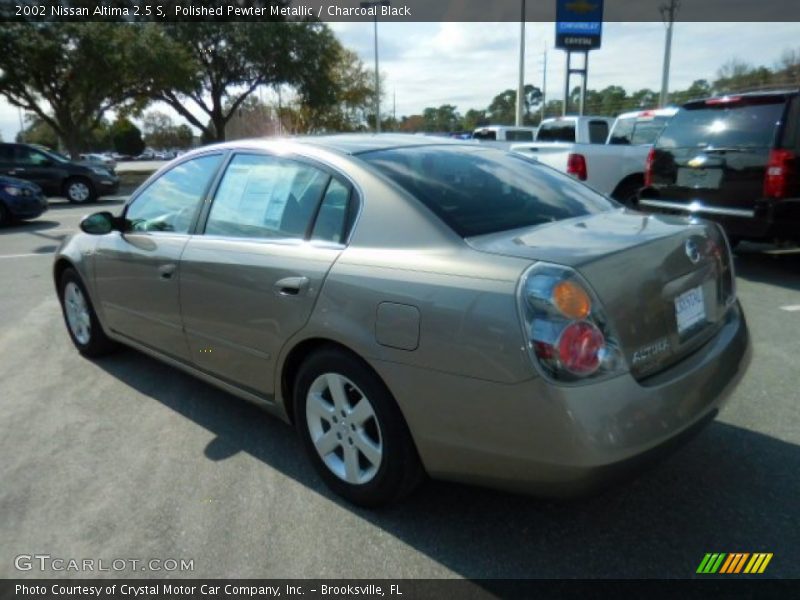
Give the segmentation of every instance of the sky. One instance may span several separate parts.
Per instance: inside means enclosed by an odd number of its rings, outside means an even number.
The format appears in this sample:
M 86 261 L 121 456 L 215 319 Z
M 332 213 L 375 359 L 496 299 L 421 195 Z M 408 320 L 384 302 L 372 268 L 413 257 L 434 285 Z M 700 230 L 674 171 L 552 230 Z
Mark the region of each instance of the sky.
M 495 95 L 507 89 L 517 89 L 520 23 L 378 23 L 380 69 L 385 78 L 383 114 L 388 115 L 395 109 L 398 116 L 420 113 L 425 107 L 453 103 L 462 114 L 471 108 L 482 109 L 487 107 Z M 773 66 L 784 50 L 800 48 L 800 23 L 679 23 L 674 28 L 670 89 L 684 89 L 697 79 L 714 79 L 720 66 L 733 58 L 757 65 Z M 665 29 L 661 22 L 604 23 L 602 48 L 590 52 L 588 88 L 601 89 L 609 85 L 621 85 L 630 92 L 644 87 L 660 91 Z M 555 26 L 551 23 L 527 23 L 526 28 L 526 82 L 541 87 L 543 75 L 543 53 L 547 47 L 547 99 L 562 99 L 566 57 L 563 51 L 553 49 Z M 355 51 L 370 69 L 374 68 L 373 23 L 342 22 L 329 24 L 345 46 Z M 0 98 L 0 133 L 5 141 L 13 140 L 20 127 L 19 111 Z M 184 121 L 166 105 L 153 105 L 152 109 L 169 113 L 180 123 Z M 579 82 L 575 76 L 571 88 Z

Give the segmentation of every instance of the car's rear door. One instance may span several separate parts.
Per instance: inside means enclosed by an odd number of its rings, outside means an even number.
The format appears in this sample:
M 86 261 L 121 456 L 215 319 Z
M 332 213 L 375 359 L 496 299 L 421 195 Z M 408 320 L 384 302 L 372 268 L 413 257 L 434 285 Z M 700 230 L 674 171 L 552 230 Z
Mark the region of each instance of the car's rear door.
M 207 212 L 203 231 L 190 239 L 181 258 L 180 292 L 183 322 L 193 362 L 199 368 L 255 394 L 268 397 L 273 394 L 274 361 L 283 344 L 307 322 L 326 275 L 344 247 L 347 224 L 352 220 L 351 186 L 346 180 L 320 165 L 299 159 L 260 153 L 241 152 L 232 156 Z
M 751 212 L 762 193 L 766 169 L 779 125 L 783 118 L 787 100 L 784 95 L 765 95 L 718 98 L 690 103 L 684 106 L 667 125 L 656 142 L 652 171 L 652 186 L 658 193 L 660 199 L 688 204 L 695 201 L 716 209 Z
M 179 260 L 215 174 L 223 159 L 223 153 L 217 152 L 183 161 L 161 175 L 137 195 L 126 208 L 124 215 L 131 225 L 124 234 L 117 231 L 99 237 L 94 256 L 96 290 L 106 326 L 121 335 L 180 360 L 189 362 L 189 354 L 182 328 L 179 297 Z

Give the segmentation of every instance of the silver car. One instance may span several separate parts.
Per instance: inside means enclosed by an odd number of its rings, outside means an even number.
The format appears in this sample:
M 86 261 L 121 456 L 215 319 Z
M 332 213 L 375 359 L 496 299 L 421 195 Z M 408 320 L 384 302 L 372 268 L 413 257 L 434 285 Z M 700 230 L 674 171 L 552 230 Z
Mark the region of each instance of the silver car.
M 291 140 L 240 141 L 198 149 L 165 166 L 134 193 L 118 217 L 102 211 L 83 219 L 80 232 L 64 242 L 55 256 L 54 275 L 69 334 L 80 353 L 97 358 L 121 343 L 151 355 L 238 396 L 259 403 L 275 415 L 295 425 L 320 476 L 336 492 L 357 505 L 375 506 L 395 501 L 411 491 L 425 476 L 550 495 L 574 494 L 601 483 L 693 432 L 715 415 L 749 363 L 749 335 L 735 291 L 732 258 L 724 234 L 716 224 L 631 212 L 570 178 L 520 156 L 470 143 L 399 135 L 348 135 Z

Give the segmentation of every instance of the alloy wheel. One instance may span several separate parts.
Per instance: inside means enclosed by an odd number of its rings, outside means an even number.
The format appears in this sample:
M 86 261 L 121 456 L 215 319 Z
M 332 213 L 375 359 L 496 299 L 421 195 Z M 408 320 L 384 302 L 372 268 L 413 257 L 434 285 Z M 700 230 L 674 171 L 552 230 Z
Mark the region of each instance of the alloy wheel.
M 91 338 L 91 319 L 87 302 L 83 293 L 76 283 L 69 281 L 64 288 L 64 305 L 68 323 L 70 330 L 75 338 L 80 344 L 84 345 L 88 344 Z
M 339 478 L 350 484 L 359 485 L 367 483 L 375 477 L 382 463 L 384 447 L 379 423 L 372 405 L 367 397 L 351 380 L 337 373 L 324 373 L 315 379 L 309 389 L 306 399 L 306 420 L 312 443 L 328 469 Z

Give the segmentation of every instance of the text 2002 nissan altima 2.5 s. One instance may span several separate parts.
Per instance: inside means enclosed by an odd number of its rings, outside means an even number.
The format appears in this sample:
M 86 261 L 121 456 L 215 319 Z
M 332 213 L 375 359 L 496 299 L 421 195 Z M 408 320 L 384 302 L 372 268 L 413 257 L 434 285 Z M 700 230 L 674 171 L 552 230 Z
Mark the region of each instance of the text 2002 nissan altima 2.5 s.
M 714 416 L 746 368 L 750 345 L 744 317 L 736 297 L 731 252 L 717 224 L 630 212 L 571 179 L 526 158 L 477 145 L 409 136 L 387 135 L 244 141 L 203 148 L 170 163 L 133 194 L 119 218 L 103 212 L 85 218 L 79 233 L 63 243 L 55 258 L 54 275 L 69 334 L 80 352 L 94 358 L 121 341 L 237 395 L 263 404 L 271 412 L 294 423 L 317 470 L 332 489 L 356 504 L 375 506 L 401 498 L 427 475 L 549 495 L 579 493 L 693 431 Z

